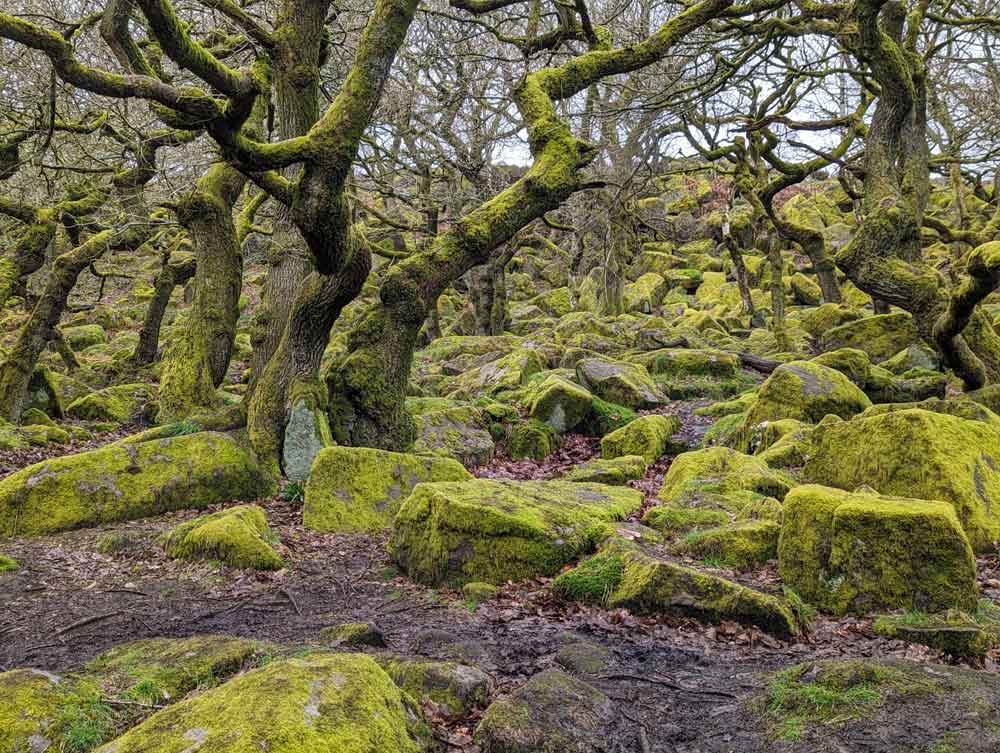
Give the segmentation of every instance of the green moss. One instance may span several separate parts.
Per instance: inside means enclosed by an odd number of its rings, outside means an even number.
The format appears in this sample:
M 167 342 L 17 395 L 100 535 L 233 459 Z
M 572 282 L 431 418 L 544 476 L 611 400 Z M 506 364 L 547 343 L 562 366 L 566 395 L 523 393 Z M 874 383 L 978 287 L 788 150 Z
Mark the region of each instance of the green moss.
M 521 422 L 513 428 L 509 441 L 509 451 L 512 458 L 517 459 L 529 458 L 540 461 L 558 449 L 559 439 L 555 429 L 550 424 L 535 419 Z
M 723 416 L 713 423 L 703 436 L 703 445 L 708 446 L 714 446 L 733 447 L 739 442 L 739 433 L 743 424 L 744 417 L 742 413 L 735 413 Z
M 233 567 L 263 570 L 280 570 L 286 565 L 272 545 L 278 543 L 276 535 L 268 528 L 264 509 L 256 505 L 242 505 L 193 519 L 177 525 L 161 536 L 160 541 L 168 555 L 174 558 L 193 560 L 204 559 L 221 561 Z
M 602 437 L 626 425 L 637 418 L 638 414 L 630 408 L 605 401 L 595 397 L 591 404 L 590 409 L 579 427 L 582 433 L 592 436 Z
M 344 623 L 327 627 L 320 632 L 320 641 L 329 644 L 356 647 L 366 646 L 383 648 L 386 646 L 384 636 L 375 624 L 368 622 L 357 622 L 355 623 Z
M 758 708 L 773 737 L 797 741 L 810 726 L 836 725 L 872 715 L 885 701 L 889 694 L 933 693 L 939 689 L 936 683 L 925 675 L 921 677 L 913 670 L 861 660 L 848 660 L 801 664 L 780 671 L 770 676 L 766 694 Z
M 422 752 L 428 734 L 412 702 L 370 657 L 357 654 L 313 653 L 307 656 L 276 661 L 241 675 L 219 687 L 180 702 L 158 712 L 105 747 L 101 753 L 176 753 L 195 744 L 205 749 L 241 753 L 264 750 L 276 753 L 333 749 L 358 752 L 391 750 L 408 753 Z
M 650 314 L 658 309 L 668 288 L 668 282 L 659 274 L 652 272 L 641 275 L 638 279 L 624 287 L 624 301 L 626 311 Z
M 952 508 L 943 502 L 883 497 L 869 493 L 851 493 L 822 486 L 808 485 L 795 488 L 786 496 L 779 549 L 779 569 L 783 580 L 806 600 L 836 614 L 869 612 L 880 609 L 906 608 L 933 611 L 950 608 L 971 608 L 976 602 L 975 560 Z
M 925 645 L 942 652 L 954 659 L 981 661 L 991 649 L 1000 645 L 1000 606 L 988 599 L 981 599 L 974 611 L 951 610 L 930 614 L 914 610 L 902 614 L 884 615 L 875 620 L 873 627 L 879 635 Z
M 73 350 L 79 351 L 92 345 L 106 343 L 107 341 L 107 335 L 103 327 L 99 324 L 86 324 L 77 326 L 63 328 L 62 333 Z
M 671 448 L 671 436 L 681 429 L 681 421 L 674 415 L 646 415 L 638 418 L 621 428 L 603 437 L 601 441 L 601 450 L 602 458 L 609 459 L 631 455 L 642 456 L 646 462 L 651 464 Z
M 666 503 L 676 506 L 692 506 L 700 499 L 707 497 L 733 497 L 736 506 L 741 508 L 746 500 L 746 496 L 734 497 L 736 492 L 750 492 L 782 499 L 793 484 L 792 480 L 784 474 L 770 468 L 757 458 L 723 447 L 715 447 L 681 454 L 673 462 L 665 477 L 658 497 Z
M 992 501 L 1000 497 L 1000 429 L 991 424 L 920 409 L 905 409 L 818 426 L 812 437 L 813 449 L 803 472 L 806 480 L 847 490 L 867 485 L 885 494 L 946 501 L 953 506 L 975 551 L 992 551 L 1000 536 L 1000 515 Z
M 803 325 L 812 337 L 819 338 L 826 332 L 841 324 L 861 319 L 863 314 L 858 310 L 842 304 L 832 303 L 826 303 L 814 309 L 811 309 L 803 315 Z
M 695 528 L 717 526 L 725 524 L 731 519 L 725 511 L 717 509 L 694 507 L 677 507 L 666 505 L 661 505 L 650 509 L 643 518 L 643 522 L 647 525 L 666 534 L 679 534 Z
M 463 595 L 471 604 L 476 605 L 492 600 L 498 594 L 498 587 L 492 584 L 479 582 L 471 582 L 463 585 L 462 590 Z
M 644 367 L 625 362 L 594 358 L 584 358 L 576 364 L 577 380 L 594 394 L 604 400 L 634 408 L 651 408 L 664 404 L 666 400 Z
M 477 668 L 460 663 L 388 656 L 377 656 L 376 660 L 397 686 L 413 698 L 419 700 L 430 699 L 438 709 L 448 716 L 466 716 L 475 709 L 485 707 L 493 690 L 493 683 L 489 676 Z
M 557 432 L 563 433 L 573 430 L 584 420 L 590 410 L 594 398 L 591 393 L 579 385 L 554 373 L 546 378 L 536 389 L 530 404 L 529 413 L 531 417 L 547 423 Z
M 892 313 L 873 316 L 845 323 L 826 330 L 820 338 L 822 350 L 829 351 L 844 347 L 860 349 L 868 354 L 875 363 L 888 359 L 918 340 L 918 334 L 911 315 L 907 313 Z
M 476 581 L 495 583 L 553 574 L 581 554 L 590 552 L 613 531 L 613 524 L 641 507 L 642 498 L 639 492 L 618 487 L 560 481 L 528 482 L 507 482 L 479 479 L 474 481 L 419 484 L 397 513 L 389 546 L 394 559 L 414 580 L 430 585 Z
M 66 409 L 68 415 L 77 419 L 118 423 L 126 423 L 142 412 L 144 405 L 156 396 L 147 384 L 127 384 L 107 388 L 91 393 L 72 402 Z
M 457 461 L 449 458 L 421 456 L 368 448 L 329 447 L 318 454 L 305 487 L 305 504 L 303 510 L 303 522 L 306 527 L 319 531 L 366 531 L 379 530 L 388 526 L 402 503 L 418 483 L 430 481 L 459 481 L 473 478 Z
M 691 617 L 712 622 L 727 620 L 754 625 L 781 636 L 795 635 L 800 631 L 792 610 L 780 598 L 744 587 L 734 582 L 662 559 L 646 552 L 638 545 L 616 538 L 593 558 L 583 561 L 576 569 L 583 569 L 578 578 L 570 570 L 555 581 L 564 596 L 601 603 L 611 607 L 625 607 L 636 613 L 660 613 Z
M 637 455 L 625 455 L 611 459 L 595 459 L 574 467 L 564 476 L 565 480 L 577 482 L 591 482 L 618 485 L 624 484 L 631 480 L 642 478 L 646 471 L 647 465 L 645 458 Z
M 871 405 L 871 401 L 861 389 L 840 372 L 814 362 L 796 361 L 779 366 L 758 390 L 756 399 L 745 415 L 740 437 L 742 449 L 752 447 L 755 429 L 764 422 L 790 418 L 813 423 L 818 422 L 831 413 L 845 419 L 862 412 Z
M 5 573 L 18 570 L 20 566 L 17 560 L 11 557 L 1 554 L 0 555 L 0 573 Z
M 681 552 L 705 559 L 711 559 L 727 567 L 744 570 L 777 558 L 778 539 L 781 527 L 778 522 L 771 520 L 754 520 L 693 532 L 684 537 L 678 548 Z
M 12 474 L 0 481 L 0 536 L 36 535 L 155 515 L 171 510 L 197 508 L 232 499 L 254 499 L 270 489 L 251 456 L 232 439 L 223 434 L 204 432 L 192 435 L 133 444 L 113 445 L 94 451 L 47 460 Z
M 871 368 L 871 362 L 868 355 L 863 351 L 853 348 L 841 348 L 820 355 L 812 359 L 812 362 L 831 368 L 845 375 L 856 385 L 863 389 L 868 381 Z

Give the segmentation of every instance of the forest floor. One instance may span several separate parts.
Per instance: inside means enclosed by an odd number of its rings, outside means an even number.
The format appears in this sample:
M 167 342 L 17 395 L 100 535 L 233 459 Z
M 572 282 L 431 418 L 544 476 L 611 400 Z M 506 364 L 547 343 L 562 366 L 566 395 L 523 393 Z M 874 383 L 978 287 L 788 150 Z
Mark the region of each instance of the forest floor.
M 587 640 L 610 649 L 611 661 L 593 683 L 618 704 L 620 727 L 609 732 L 609 750 L 750 753 L 769 751 L 848 751 L 855 753 L 928 750 L 929 733 L 913 723 L 914 713 L 896 717 L 889 706 L 870 716 L 830 727 L 823 736 L 774 743 L 751 703 L 763 693 L 768 672 L 797 663 L 824 659 L 894 657 L 923 661 L 931 668 L 941 659 L 928 649 L 875 636 L 870 620 L 816 618 L 805 638 L 790 643 L 732 622 L 711 626 L 687 619 L 649 617 L 555 601 L 543 579 L 504 586 L 496 598 L 478 605 L 468 603 L 460 592 L 420 587 L 401 576 L 389 561 L 383 536 L 319 534 L 301 526 L 301 502 L 277 496 L 261 501 L 289 567 L 274 573 L 234 570 L 216 564 L 178 562 L 167 557 L 155 541 L 161 532 L 204 511 L 185 511 L 142 520 L 5 544 L 5 552 L 20 561 L 22 569 L 0 580 L 0 671 L 27 666 L 57 672 L 73 668 L 116 644 L 141 638 L 221 633 L 264 640 L 288 649 L 315 642 L 322 627 L 342 622 L 375 621 L 394 652 L 466 659 L 492 674 L 501 693 L 554 665 L 556 651 L 569 640 Z M 594 440 L 571 436 L 560 451 L 541 462 L 508 460 L 503 454 L 476 472 L 481 476 L 522 479 L 552 477 L 597 454 Z M 476 718 L 451 720 L 438 731 L 452 750 L 477 751 L 470 738 Z M 986 558 L 978 563 L 983 595 L 1000 599 L 1000 561 Z M 963 711 L 928 699 L 926 714 L 939 727 L 961 728 Z M 0 455 L 0 474 L 52 455 L 38 450 Z M 633 485 L 652 499 L 670 462 L 666 457 Z M 674 403 L 693 439 L 707 424 L 691 414 L 694 403 Z M 758 586 L 778 579 L 773 563 L 743 577 Z M 987 657 L 985 669 L 996 672 L 1000 655 Z

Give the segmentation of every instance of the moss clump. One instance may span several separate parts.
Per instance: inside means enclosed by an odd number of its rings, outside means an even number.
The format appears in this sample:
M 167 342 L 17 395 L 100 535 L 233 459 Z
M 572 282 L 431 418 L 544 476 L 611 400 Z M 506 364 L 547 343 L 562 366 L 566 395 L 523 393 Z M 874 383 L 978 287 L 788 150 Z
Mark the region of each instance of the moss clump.
M 489 675 L 475 667 L 450 661 L 437 661 L 426 659 L 414 659 L 391 656 L 379 656 L 375 659 L 397 685 L 416 700 L 429 699 L 448 716 L 464 716 L 486 705 L 493 690 L 493 682 Z
M 486 711 L 473 739 L 486 751 L 508 751 L 512 753 L 527 753 L 531 751 L 585 751 L 602 749 L 615 715 L 612 703 L 603 693 L 585 682 L 557 670 L 548 670 L 536 675 L 508 696 L 495 701 Z
M 601 450 L 602 458 L 609 459 L 632 455 L 640 456 L 648 463 L 653 463 L 671 448 L 671 436 L 681 429 L 681 422 L 676 416 L 658 415 L 648 415 L 637 418 L 627 425 L 603 437 L 601 441 Z
M 799 627 L 791 608 L 780 598 L 744 587 L 734 582 L 665 560 L 646 552 L 638 545 L 616 538 L 595 556 L 583 561 L 575 569 L 561 575 L 553 582 L 553 588 L 563 597 L 629 609 L 637 613 L 661 613 L 692 617 L 713 622 L 728 620 L 756 626 L 780 636 L 798 635 Z
M 805 478 L 812 482 L 845 489 L 867 485 L 885 494 L 946 501 L 953 506 L 975 550 L 980 552 L 991 551 L 1000 539 L 1000 514 L 994 501 L 1000 498 L 1000 428 L 987 423 L 920 409 L 905 409 L 818 426 L 812 437 L 812 449 L 803 472 Z
M 799 739 L 809 726 L 835 725 L 872 715 L 885 701 L 889 694 L 916 694 L 938 692 L 939 686 L 915 668 L 855 660 L 800 664 L 780 671 L 770 677 L 765 697 L 756 704 L 773 737 L 794 740 Z
M 911 315 L 907 313 L 893 313 L 873 316 L 848 322 L 828 329 L 821 334 L 820 339 L 822 350 L 829 351 L 845 347 L 858 349 L 867 353 L 875 363 L 888 359 L 917 341 L 919 337 Z
M 536 460 L 541 460 L 551 454 L 558 448 L 559 440 L 555 430 L 550 424 L 534 419 L 522 422 L 515 426 L 511 434 L 509 442 L 509 451 L 512 458 L 517 459 L 529 458 Z
M 36 408 L 27 408 L 22 413 L 20 420 L 21 426 L 32 426 L 55 427 L 56 425 L 49 416 L 42 411 Z
M 594 358 L 586 358 L 576 363 L 576 372 L 578 380 L 595 395 L 610 402 L 635 408 L 652 408 L 664 404 L 666 400 L 644 367 L 631 363 Z
M 43 461 L 12 474 L 0 481 L 0 535 L 12 537 L 43 534 L 155 515 L 171 510 L 197 508 L 232 499 L 252 499 L 268 493 L 271 485 L 261 475 L 253 458 L 231 438 L 220 433 L 204 432 L 192 435 L 133 444 L 116 444 L 97 450 Z
M 27 668 L 0 673 L 0 751 L 29 751 L 29 739 L 34 738 L 45 742 L 46 747 L 54 741 L 47 734 L 57 712 L 59 696 L 59 677 Z
M 419 484 L 397 513 L 389 546 L 395 561 L 416 581 L 430 585 L 476 581 L 495 583 L 553 574 L 577 556 L 590 552 L 613 531 L 613 524 L 641 507 L 642 495 L 634 490 L 611 486 L 554 481 L 509 482 L 479 479 L 473 481 Z
M 273 753 L 314 750 L 341 750 L 365 753 L 388 750 L 410 753 L 423 751 L 428 733 L 411 701 L 370 657 L 358 654 L 314 653 L 304 657 L 277 661 L 239 676 L 221 686 L 163 709 L 100 750 L 106 753 L 175 753 L 195 745 L 206 750 L 236 752 L 267 750 Z
M 454 458 L 428 457 L 369 448 L 339 447 L 324 448 L 317 456 L 305 487 L 305 502 L 303 510 L 303 524 L 312 530 L 342 532 L 379 530 L 388 526 L 402 503 L 418 483 L 432 481 L 457 481 L 471 479 L 471 475 Z
M 114 386 L 91 393 L 72 402 L 66 409 L 67 414 L 76 419 L 112 422 L 118 424 L 125 423 L 142 413 L 144 405 L 156 397 L 149 385 L 139 383 Z
M 592 402 L 588 413 L 578 427 L 581 432 L 589 436 L 602 437 L 626 425 L 637 418 L 638 414 L 630 408 L 605 401 L 599 398 L 595 398 Z
M 206 635 L 179 639 L 158 638 L 141 640 L 122 644 L 101 654 L 85 665 L 83 673 L 99 684 L 109 697 L 121 697 L 152 705 L 175 702 L 193 690 L 211 688 L 257 661 L 261 648 L 257 642 L 223 635 Z
M 63 328 L 62 331 L 64 337 L 74 351 L 79 351 L 92 345 L 106 343 L 107 341 L 107 335 L 103 327 L 99 324 L 87 324 Z
M 564 476 L 565 480 L 577 482 L 590 482 L 617 485 L 622 485 L 631 480 L 642 478 L 646 471 L 647 465 L 646 459 L 638 455 L 625 455 L 610 459 L 595 459 L 574 467 L 571 471 Z
M 663 375 L 673 377 L 705 376 L 721 378 L 730 378 L 738 376 L 741 372 L 739 356 L 717 350 L 706 350 L 683 348 L 671 348 L 652 351 L 635 357 L 633 361 L 643 366 L 654 376 Z
M 530 404 L 529 413 L 531 417 L 547 423 L 557 432 L 565 433 L 574 429 L 584 420 L 591 408 L 593 397 L 589 391 L 577 384 L 556 374 L 550 374 L 536 389 Z
M 832 414 L 847 419 L 871 407 L 871 401 L 861 389 L 840 372 L 814 362 L 795 361 L 779 366 L 761 386 L 757 393 L 757 398 L 746 413 L 740 435 L 740 449 L 751 448 L 755 428 L 762 423 L 789 418 L 811 423 L 819 422 L 827 415 Z
M 702 498 L 708 497 L 736 499 L 735 492 L 750 492 L 782 499 L 794 483 L 788 476 L 767 466 L 757 458 L 723 447 L 713 447 L 681 454 L 673 461 L 658 495 L 661 500 L 675 506 L 693 506 Z M 745 498 L 737 500 L 737 505 L 741 508 Z
M 719 509 L 692 507 L 677 507 L 666 505 L 650 508 L 643 519 L 643 523 L 665 534 L 679 534 L 695 528 L 720 526 L 727 523 L 730 519 L 726 512 Z
M 198 517 L 180 524 L 164 534 L 160 540 L 165 550 L 172 558 L 193 560 L 202 559 L 217 560 L 233 567 L 263 570 L 279 570 L 286 565 L 272 545 L 278 543 L 277 537 L 268 529 L 265 511 L 255 504 L 234 507 L 215 513 Z
M 692 532 L 685 536 L 677 548 L 684 553 L 743 571 L 776 558 L 781 525 L 773 520 L 755 520 Z
M 968 659 L 981 661 L 988 651 L 1000 644 L 1000 606 L 988 599 L 981 599 L 974 611 L 949 610 L 932 614 L 916 611 L 893 615 L 883 615 L 874 621 L 875 632 L 886 637 L 922 644 L 943 652 L 951 658 L 961 660 Z
M 868 493 L 850 493 L 822 486 L 808 485 L 794 488 L 786 498 L 779 548 L 779 566 L 782 579 L 805 599 L 835 614 L 868 612 L 879 609 L 923 609 L 931 612 L 951 608 L 970 609 L 976 604 L 975 560 L 952 508 L 944 502 L 883 497 Z
M 480 582 L 470 582 L 463 585 L 462 590 L 463 596 L 470 601 L 474 606 L 491 600 L 497 595 L 498 589 L 496 585 Z
M 738 443 L 739 433 L 743 423 L 743 414 L 737 413 L 723 416 L 713 423 L 703 436 L 703 444 L 707 447 L 716 446 L 733 447 Z
M 0 555 L 0 573 L 12 572 L 18 570 L 20 566 L 18 562 L 14 558 L 1 554 Z
M 863 351 L 853 348 L 842 348 L 819 355 L 810 361 L 835 370 L 848 377 L 853 383 L 863 389 L 868 381 L 872 366 L 869 356 Z
M 382 648 L 386 646 L 383 634 L 375 624 L 370 622 L 359 622 L 355 623 L 344 623 L 327 627 L 320 632 L 320 640 L 325 643 L 337 645 L 356 647 L 368 646 Z

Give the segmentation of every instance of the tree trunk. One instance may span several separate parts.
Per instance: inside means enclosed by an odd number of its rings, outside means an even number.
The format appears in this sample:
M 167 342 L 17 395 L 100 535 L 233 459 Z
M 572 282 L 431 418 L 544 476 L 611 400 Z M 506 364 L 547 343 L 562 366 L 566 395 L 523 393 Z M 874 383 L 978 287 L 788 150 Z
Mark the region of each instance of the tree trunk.
M 159 395 L 159 420 L 163 422 L 181 419 L 197 409 L 210 409 L 218 404 L 217 387 L 222 383 L 230 363 L 239 313 L 238 305 L 242 282 L 243 259 L 233 217 L 234 206 L 246 182 L 246 177 L 227 164 L 214 165 L 199 181 L 197 188 L 183 200 L 178 208 L 178 218 L 191 239 L 195 254 L 194 298 L 186 319 L 184 332 L 172 341 L 165 355 Z
M 131 359 L 137 365 L 148 365 L 155 361 L 158 353 L 160 332 L 163 318 L 173 292 L 176 287 L 184 284 L 195 275 L 195 257 L 187 254 L 176 257 L 172 255 L 165 262 L 154 282 L 154 294 L 149 304 L 139 335 L 139 339 Z

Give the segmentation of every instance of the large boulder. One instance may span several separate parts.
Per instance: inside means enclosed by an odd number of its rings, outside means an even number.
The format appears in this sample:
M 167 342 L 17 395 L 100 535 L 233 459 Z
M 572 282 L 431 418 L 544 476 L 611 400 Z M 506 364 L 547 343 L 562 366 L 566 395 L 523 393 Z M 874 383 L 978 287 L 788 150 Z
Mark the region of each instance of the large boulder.
M 316 652 L 303 657 L 277 661 L 241 675 L 220 686 L 162 709 L 112 742 L 98 748 L 99 753 L 175 753 L 201 750 L 228 753 L 265 750 L 271 753 L 348 750 L 359 753 L 419 753 L 428 749 L 428 734 L 411 699 L 399 689 L 373 659 L 365 655 Z
M 576 363 L 576 374 L 581 383 L 597 396 L 609 402 L 634 408 L 650 408 L 666 403 L 667 399 L 661 393 L 644 367 L 629 363 L 596 358 L 586 358 Z
M 475 734 L 475 740 L 484 753 L 541 753 L 545 751 L 572 753 L 610 753 L 620 749 L 611 737 L 616 718 L 614 705 L 605 694 L 581 680 L 557 670 L 548 670 L 534 676 L 524 685 L 509 695 L 496 701 L 486 710 Z
M 666 280 L 659 274 L 651 272 L 641 276 L 634 282 L 624 286 L 624 303 L 627 311 L 650 314 L 659 308 L 668 287 Z
M 148 384 L 138 383 L 108 387 L 86 395 L 70 403 L 66 410 L 68 416 L 78 419 L 119 423 L 125 423 L 141 414 L 145 405 L 156 397 L 154 391 Z
M 972 610 L 978 598 L 974 555 L 952 507 L 944 502 L 881 496 L 868 492 L 853 493 L 817 485 L 806 485 L 794 488 L 785 498 L 779 549 L 779 566 L 782 579 L 805 599 L 836 615 L 848 612 L 862 614 L 881 609 L 904 609 L 930 612 L 953 608 Z
M 738 356 L 723 351 L 707 349 L 667 348 L 644 353 L 631 359 L 641 365 L 654 375 L 662 374 L 673 377 L 687 376 L 734 377 L 740 373 L 740 361 Z
M 784 419 L 793 419 L 813 423 L 819 422 L 827 415 L 831 414 L 844 418 L 850 418 L 871 406 L 871 401 L 863 391 L 841 372 L 814 362 L 794 361 L 779 366 L 759 388 L 756 399 L 745 414 L 740 436 L 743 448 L 751 445 L 754 432 L 761 423 Z
M 278 542 L 277 536 L 268 528 L 265 511 L 257 505 L 241 505 L 183 522 L 163 534 L 161 543 L 168 555 L 176 559 L 221 561 L 232 567 L 263 570 L 278 570 L 284 568 L 284 561 L 273 546 Z
M 9 475 L 0 482 L 0 535 L 13 537 L 44 534 L 155 515 L 171 510 L 200 508 L 219 502 L 237 499 L 253 499 L 267 494 L 271 487 L 251 455 L 229 436 L 212 431 L 132 444 L 117 444 L 93 451 L 46 460 Z
M 526 384 L 530 377 L 546 368 L 546 357 L 542 351 L 534 347 L 524 346 L 496 360 L 464 373 L 456 378 L 450 385 L 451 390 L 448 396 L 454 399 L 473 399 L 515 390 Z
M 636 544 L 617 537 L 601 551 L 555 579 L 552 589 L 562 598 L 600 604 L 612 608 L 626 608 L 638 614 L 665 614 L 690 617 L 711 622 L 729 620 L 757 627 L 780 636 L 786 637 L 798 634 L 800 629 L 791 608 L 779 597 L 751 589 L 726 579 L 664 559 Z
M 580 424 L 590 411 L 593 400 L 593 396 L 589 391 L 578 384 L 557 374 L 551 374 L 537 387 L 531 400 L 529 413 L 531 417 L 546 422 L 557 432 L 564 433 L 572 430 Z
M 855 348 L 865 351 L 875 363 L 888 359 L 917 341 L 919 336 L 911 315 L 904 312 L 872 316 L 844 323 L 827 330 L 820 337 L 822 350 L 833 350 L 844 347 Z
M 327 532 L 373 531 L 388 527 L 402 502 L 418 483 L 433 481 L 460 481 L 473 478 L 455 459 L 393 452 L 371 448 L 337 446 L 324 449 L 317 456 L 305 488 L 305 501 L 303 509 L 303 523 L 309 529 Z
M 615 529 L 613 525 L 641 507 L 642 495 L 635 490 L 597 484 L 562 481 L 531 481 L 519 482 L 479 479 L 471 481 L 419 484 L 397 513 L 389 546 L 395 560 L 413 580 L 429 585 L 458 584 L 474 581 L 497 583 L 553 574 L 580 555 L 590 552 Z
M 412 452 L 423 454 L 432 454 L 455 459 L 468 468 L 490 463 L 495 453 L 496 447 L 493 437 L 483 426 L 485 422 L 482 412 L 468 404 L 454 404 L 440 409 L 422 411 L 414 415 L 417 433 Z
M 1000 512 L 996 504 L 1000 497 L 1000 428 L 989 422 L 967 419 L 917 408 L 912 408 L 841 421 L 830 420 L 818 426 L 811 436 L 812 447 L 804 471 L 804 478 L 816 483 L 848 490 L 867 485 L 884 494 L 945 501 L 953 506 L 964 529 L 976 551 L 992 551 L 1000 536 Z
M 680 419 L 672 415 L 646 415 L 638 418 L 619 429 L 603 437 L 601 441 L 601 454 L 603 459 L 610 459 L 632 455 L 642 456 L 647 463 L 653 463 L 660 457 L 668 452 L 671 446 L 671 437 L 682 428 Z

